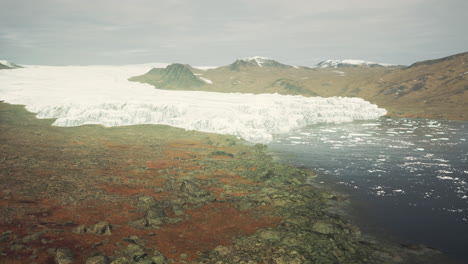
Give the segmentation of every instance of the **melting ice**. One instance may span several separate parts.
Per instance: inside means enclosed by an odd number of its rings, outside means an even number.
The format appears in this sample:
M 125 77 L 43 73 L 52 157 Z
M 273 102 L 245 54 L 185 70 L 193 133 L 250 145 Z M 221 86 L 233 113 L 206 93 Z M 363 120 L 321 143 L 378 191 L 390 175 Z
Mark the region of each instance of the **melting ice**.
M 100 124 L 106 126 L 119 126 L 139 124 L 162 124 L 194 130 L 236 135 L 253 142 L 265 143 L 271 141 L 273 134 L 285 133 L 295 129 L 318 123 L 338 123 L 359 120 L 375 119 L 385 114 L 385 110 L 358 98 L 344 98 L 336 97 L 330 98 L 291 96 L 272 94 L 253 95 L 253 94 L 199 92 L 158 90 L 149 85 L 126 81 L 129 77 L 146 73 L 150 68 L 149 64 L 138 66 L 70 66 L 66 67 L 32 66 L 22 69 L 0 72 L 0 87 L 1 99 L 14 104 L 24 104 L 28 110 L 37 113 L 37 118 L 56 118 L 54 126 L 77 126 L 85 124 Z

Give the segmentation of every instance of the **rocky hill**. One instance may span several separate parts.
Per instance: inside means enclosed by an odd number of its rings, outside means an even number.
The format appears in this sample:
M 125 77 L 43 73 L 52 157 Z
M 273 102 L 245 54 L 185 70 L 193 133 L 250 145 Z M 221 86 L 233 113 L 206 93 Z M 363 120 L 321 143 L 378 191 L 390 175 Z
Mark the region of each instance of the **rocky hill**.
M 375 93 L 373 96 L 366 96 L 369 100 L 374 101 L 390 110 L 395 115 L 423 116 L 457 119 L 468 119 L 468 52 L 463 53 L 439 59 L 419 62 L 413 64 L 407 68 L 396 70 L 382 76 L 377 76 L 369 81 L 368 85 L 364 88 Z
M 361 60 L 353 60 L 347 59 L 349 60 L 328 60 L 318 63 L 316 67 L 321 68 L 336 68 L 357 67 L 397 67 L 395 68 L 401 67 L 401 66 L 389 64 L 384 64 Z
M 167 69 L 154 69 L 146 75 L 132 78 L 131 80 L 150 83 L 161 89 L 196 90 L 223 92 L 259 93 L 273 93 L 322 97 L 339 96 L 360 97 L 387 109 L 390 115 L 397 116 L 430 117 L 437 118 L 468 119 L 468 52 L 440 59 L 414 63 L 408 67 L 355 60 L 328 60 L 320 63 L 314 68 L 291 66 L 267 58 L 259 57 L 240 59 L 229 65 L 213 69 L 202 70 L 186 67 L 183 75 L 171 74 L 172 78 L 159 76 L 166 76 Z
M 257 56 L 253 57 L 241 59 L 238 59 L 233 63 L 227 66 L 230 70 L 235 71 L 239 71 L 247 68 L 254 67 L 269 67 L 285 69 L 287 68 L 291 68 L 293 66 L 286 65 L 278 62 L 269 58 L 268 58 Z
M 130 78 L 131 81 L 135 81 L 144 83 L 148 83 L 155 86 L 156 88 L 176 90 L 190 90 L 203 89 L 203 86 L 210 82 L 209 81 L 201 79 L 192 73 L 192 68 L 188 65 L 180 64 L 176 63 L 170 65 L 165 68 L 153 68 L 147 73 L 143 75 Z

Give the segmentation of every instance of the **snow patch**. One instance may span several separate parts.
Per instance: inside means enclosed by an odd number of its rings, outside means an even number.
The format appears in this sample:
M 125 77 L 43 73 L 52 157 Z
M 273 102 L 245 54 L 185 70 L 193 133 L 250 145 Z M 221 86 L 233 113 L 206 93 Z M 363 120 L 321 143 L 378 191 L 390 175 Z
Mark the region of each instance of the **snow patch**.
M 205 82 L 209 84 L 213 84 L 214 83 L 210 80 L 206 78 L 198 76 L 198 78 Z
M 386 67 L 391 66 L 395 66 L 391 64 L 379 63 L 361 60 L 346 59 L 344 60 L 326 60 L 321 62 L 317 64 L 317 67 L 322 68 L 336 68 L 342 65 L 367 66 L 377 65 Z
M 257 56 L 253 56 L 255 57 L 251 57 L 240 59 L 239 60 L 243 61 L 254 62 L 260 67 L 262 67 L 262 64 L 268 61 L 271 61 L 272 59 L 265 57 Z

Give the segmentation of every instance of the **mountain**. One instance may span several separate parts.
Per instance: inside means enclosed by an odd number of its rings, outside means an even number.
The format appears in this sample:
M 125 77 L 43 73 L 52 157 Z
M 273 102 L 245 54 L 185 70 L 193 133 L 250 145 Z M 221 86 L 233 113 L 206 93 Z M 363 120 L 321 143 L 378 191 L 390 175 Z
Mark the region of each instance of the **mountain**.
M 395 115 L 406 116 L 404 115 L 414 116 L 444 118 L 459 119 L 468 119 L 468 52 L 463 53 L 434 60 L 429 60 L 415 63 L 406 68 L 396 70 L 382 76 L 377 76 L 369 81 L 366 89 L 373 91 L 376 94 L 367 98 L 385 107 Z
M 388 110 L 390 116 L 400 116 L 463 119 L 468 120 L 468 52 L 439 59 L 419 62 L 407 67 L 354 60 L 330 60 L 320 63 L 316 68 L 289 66 L 268 58 L 258 57 L 239 59 L 229 65 L 212 69 L 201 70 L 192 68 L 183 70 L 186 81 L 160 77 L 168 70 L 156 69 L 146 75 L 130 79 L 152 84 L 159 88 L 183 90 L 199 90 L 220 92 L 261 93 L 275 93 L 293 95 L 330 97 L 335 96 L 360 97 Z
M 360 67 L 358 66 L 367 67 L 397 67 L 396 65 L 377 63 L 368 61 L 360 60 L 352 60 L 349 59 L 345 60 L 328 60 L 318 63 L 316 67 L 321 68 L 332 68 L 353 67 Z
M 165 68 L 152 68 L 149 72 L 145 74 L 140 76 L 136 76 L 129 79 L 130 81 L 134 81 L 151 84 L 157 88 L 165 89 L 180 90 L 190 90 L 201 89 L 205 85 L 210 83 L 211 81 L 205 78 L 199 78 L 192 72 L 193 68 L 189 65 L 175 63 L 170 65 Z
M 239 71 L 244 68 L 255 67 L 270 67 L 281 68 L 283 69 L 293 67 L 293 66 L 286 65 L 278 62 L 269 58 L 262 57 L 258 56 L 248 58 L 238 59 L 233 63 L 229 65 L 228 66 L 230 70 L 235 71 Z
M 4 60 L 0 60 L 0 69 L 9 69 L 22 68 L 22 67 L 14 63 Z

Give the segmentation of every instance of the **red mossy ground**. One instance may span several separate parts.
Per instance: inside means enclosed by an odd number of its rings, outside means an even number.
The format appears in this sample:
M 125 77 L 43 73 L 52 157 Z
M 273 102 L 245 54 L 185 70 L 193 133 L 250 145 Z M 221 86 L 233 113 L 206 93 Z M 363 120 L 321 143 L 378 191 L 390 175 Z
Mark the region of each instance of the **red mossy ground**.
M 197 253 L 211 251 L 217 246 L 232 244 L 234 237 L 252 234 L 261 228 L 277 226 L 282 219 L 272 216 L 271 208 L 258 208 L 240 212 L 223 198 L 231 196 L 244 196 L 248 194 L 241 186 L 258 184 L 226 169 L 211 173 L 204 160 L 214 161 L 233 158 L 221 155 L 210 155 L 215 151 L 223 151 L 227 153 L 237 153 L 234 147 L 217 147 L 207 144 L 205 136 L 192 140 L 180 139 L 150 144 L 143 140 L 124 141 L 119 133 L 98 129 L 98 133 L 91 127 L 78 130 L 51 128 L 49 124 L 19 128 L 14 125 L 3 124 L 12 130 L 5 129 L 2 137 L 5 143 L 2 153 L 4 158 L 0 203 L 2 214 L 0 218 L 0 233 L 12 231 L 13 235 L 7 240 L 0 243 L 1 252 L 0 263 L 53 263 L 53 248 L 67 247 L 74 252 L 76 263 L 84 263 L 93 252 L 117 257 L 128 244 L 123 238 L 136 235 L 146 240 L 146 248 L 156 247 L 166 256 L 180 262 L 180 254 L 188 254 L 184 261 L 191 261 L 198 257 Z M 206 180 L 200 187 L 211 192 L 218 200 L 195 209 L 186 209 L 181 223 L 161 225 L 160 229 L 142 230 L 132 228 L 128 223 L 142 218 L 143 214 L 136 209 L 137 197 L 144 194 L 153 196 L 158 200 L 171 200 L 174 194 L 169 191 L 155 192 L 156 188 L 164 187 L 168 180 L 191 179 Z M 92 225 L 107 220 L 112 226 L 112 236 L 73 233 L 77 225 Z M 32 234 L 39 234 L 36 239 L 22 239 Z M 168 215 L 173 217 L 172 212 L 167 210 Z
M 46 249 L 51 248 L 66 247 L 71 249 L 75 255 L 76 263 L 84 263 L 88 255 L 98 251 L 103 254 L 111 256 L 124 249 L 127 244 L 123 239 L 132 235 L 139 236 L 147 241 L 145 246 L 149 248 L 156 246 L 165 256 L 178 260 L 181 254 L 187 254 L 185 261 L 192 261 L 198 257 L 198 253 L 209 251 L 219 245 L 230 245 L 234 237 L 253 234 L 259 229 L 278 225 L 282 218 L 269 216 L 266 208 L 258 208 L 246 211 L 239 211 L 228 203 L 217 202 L 209 204 L 199 208 L 186 210 L 186 214 L 190 215 L 190 219 L 178 224 L 165 224 L 160 229 L 148 230 L 140 230 L 128 226 L 128 222 L 142 217 L 142 213 L 127 203 L 120 202 L 112 203 L 104 203 L 97 201 L 65 206 L 56 201 L 51 200 L 35 201 L 34 206 L 41 209 L 34 224 L 28 225 L 26 218 L 20 219 L 9 225 L 3 225 L 0 232 L 11 230 L 17 235 L 21 236 L 47 229 L 49 232 L 41 235 L 40 239 L 26 243 L 26 246 L 39 249 L 37 253 L 39 263 L 52 263 L 52 258 Z M 93 225 L 99 221 L 109 221 L 113 227 L 111 236 L 102 236 L 90 234 L 77 234 L 72 232 L 77 225 Z M 32 254 L 29 250 L 14 252 L 16 259 L 22 255 L 26 258 Z M 17 203 L 26 203 L 26 201 L 17 201 Z M 128 191 L 120 192 L 118 193 L 128 193 Z M 158 194 L 152 194 L 157 198 Z M 26 263 L 20 261 L 16 263 Z

